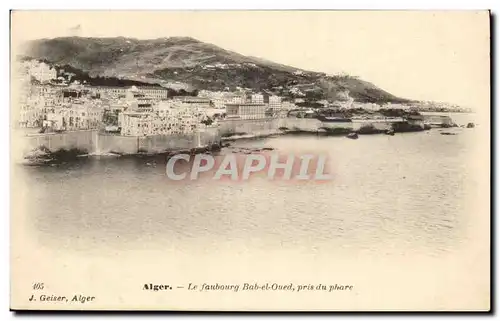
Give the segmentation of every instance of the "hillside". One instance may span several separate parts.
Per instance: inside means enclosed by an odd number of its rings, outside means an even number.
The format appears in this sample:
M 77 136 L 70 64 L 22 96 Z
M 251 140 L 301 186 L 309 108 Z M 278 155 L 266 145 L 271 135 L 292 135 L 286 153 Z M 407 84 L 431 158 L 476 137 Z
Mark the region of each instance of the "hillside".
M 52 39 L 40 39 L 26 43 L 23 49 L 23 54 L 33 59 L 42 59 L 59 66 L 70 66 L 85 73 L 92 77 L 110 77 L 161 84 L 180 83 L 186 84 L 198 89 L 223 90 L 227 88 L 231 90 L 237 87 L 271 91 L 286 96 L 304 96 L 311 99 L 335 99 L 340 91 L 349 90 L 352 97 L 359 101 L 384 103 L 385 102 L 402 102 L 408 100 L 396 97 L 368 82 L 349 76 L 328 76 L 323 73 L 307 71 L 254 57 L 249 57 L 188 37 L 177 37 L 142 40 L 121 37 L 113 38 L 96 38 L 64 37 Z

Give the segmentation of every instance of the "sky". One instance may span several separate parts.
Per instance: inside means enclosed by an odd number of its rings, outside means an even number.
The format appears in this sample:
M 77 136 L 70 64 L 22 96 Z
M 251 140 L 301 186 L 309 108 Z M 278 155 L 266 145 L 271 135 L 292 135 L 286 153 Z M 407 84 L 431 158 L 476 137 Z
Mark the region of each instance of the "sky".
M 397 96 L 411 99 L 444 101 L 472 108 L 489 108 L 490 73 L 489 50 L 489 19 L 487 11 L 14 11 L 11 18 L 12 45 L 31 39 L 76 35 L 84 37 L 113 37 L 118 36 L 147 39 L 176 36 L 188 36 L 246 55 L 250 55 L 308 70 L 332 73 L 344 72 L 351 75 L 358 76 Z

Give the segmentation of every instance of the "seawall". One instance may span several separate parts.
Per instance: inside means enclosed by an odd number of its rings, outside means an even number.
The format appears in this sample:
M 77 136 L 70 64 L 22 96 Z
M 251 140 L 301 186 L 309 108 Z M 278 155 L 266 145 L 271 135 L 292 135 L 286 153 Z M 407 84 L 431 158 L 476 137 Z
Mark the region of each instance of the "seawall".
M 227 120 L 221 121 L 219 129 L 222 137 L 245 135 L 262 136 L 268 136 L 268 135 L 298 132 L 306 132 L 317 133 L 321 132 L 334 133 L 342 133 L 354 131 L 358 131 L 364 127 L 368 126 L 378 131 L 384 131 L 392 128 L 393 124 L 399 121 L 390 121 L 378 120 L 376 121 L 364 120 L 349 122 L 323 122 L 317 119 L 311 118 L 279 118 L 277 119 L 238 120 Z
M 125 154 L 148 153 L 158 153 L 181 150 L 209 146 L 220 142 L 220 138 L 216 130 L 209 130 L 198 134 L 159 135 L 138 137 L 114 135 L 99 134 L 98 144 L 96 150 L 96 154 L 112 153 Z
M 55 152 L 62 149 L 66 150 L 77 149 L 83 152 L 90 153 L 94 153 L 98 138 L 97 131 L 93 130 L 83 130 L 81 131 L 71 131 L 59 133 L 52 133 L 34 134 L 23 136 L 17 141 L 18 145 L 22 150 L 23 155 L 37 148 L 44 147 L 50 151 Z
M 263 118 L 265 119 L 245 120 L 224 120 L 219 122 L 219 131 L 221 136 L 224 137 L 235 135 L 242 135 L 265 136 L 276 134 L 281 134 L 287 131 L 305 131 L 316 132 L 323 126 L 322 122 L 316 119 L 308 118 Z
M 122 154 L 157 153 L 205 147 L 220 143 L 221 137 L 242 136 L 265 136 L 297 132 L 314 133 L 330 135 L 339 135 L 351 132 L 370 133 L 382 132 L 392 128 L 396 125 L 403 125 L 398 131 L 417 131 L 419 126 L 409 128 L 406 123 L 399 121 L 388 121 L 380 120 L 376 121 L 364 120 L 343 123 L 329 122 L 323 122 L 317 119 L 309 118 L 268 118 L 253 120 L 229 120 L 219 121 L 219 128 L 208 128 L 198 133 L 173 135 L 137 136 L 123 136 L 100 133 L 96 130 L 90 130 L 55 133 L 34 134 L 23 136 L 21 140 L 16 140 L 16 152 L 21 149 L 23 157 L 35 149 L 43 147 L 50 152 L 56 152 L 60 150 L 75 150 L 83 154 L 98 154 L 115 153 Z M 363 127 L 368 130 L 362 131 Z
M 63 150 L 76 150 L 81 154 L 98 154 L 114 153 L 125 154 L 148 153 L 157 153 L 203 147 L 207 147 L 220 142 L 220 137 L 217 129 L 208 129 L 202 132 L 190 134 L 145 136 L 137 137 L 131 137 L 116 135 L 101 134 L 96 130 L 73 131 L 58 133 L 30 134 L 30 135 L 18 136 L 15 141 L 16 147 L 13 151 L 16 155 L 15 159 L 21 159 L 25 156 L 30 154 L 33 150 L 42 148 L 53 153 Z
M 222 137 L 237 135 L 246 135 L 263 136 L 275 134 L 279 133 L 280 119 L 273 119 L 268 119 L 244 120 L 223 120 L 219 122 L 219 132 Z

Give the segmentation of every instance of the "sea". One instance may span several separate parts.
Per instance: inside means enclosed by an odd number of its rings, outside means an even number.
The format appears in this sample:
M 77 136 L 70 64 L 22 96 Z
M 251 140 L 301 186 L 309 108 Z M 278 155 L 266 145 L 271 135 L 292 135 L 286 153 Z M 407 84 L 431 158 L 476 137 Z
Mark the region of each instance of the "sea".
M 276 152 L 300 155 L 302 153 L 327 155 L 333 176 L 329 181 L 281 181 L 258 177 L 245 182 L 217 181 L 207 178 L 177 182 L 168 178 L 165 169 L 165 156 L 135 157 L 84 157 L 72 162 L 43 166 L 14 165 L 12 178 L 26 187 L 22 190 L 25 212 L 24 227 L 42 248 L 61 249 L 75 253 L 174 249 L 185 253 L 196 252 L 214 253 L 229 249 L 238 253 L 269 249 L 329 253 L 348 253 L 353 256 L 368 252 L 380 255 L 406 255 L 410 253 L 438 256 L 455 251 L 467 240 L 467 231 L 473 222 L 472 204 L 480 186 L 473 160 L 478 128 L 489 124 L 476 124 L 476 128 L 434 129 L 422 132 L 387 135 L 361 135 L 355 140 L 344 137 L 288 136 L 235 140 L 220 153 L 234 153 L 236 148 L 249 149 L 269 148 Z M 475 114 L 453 114 L 452 118 L 460 125 L 475 121 Z

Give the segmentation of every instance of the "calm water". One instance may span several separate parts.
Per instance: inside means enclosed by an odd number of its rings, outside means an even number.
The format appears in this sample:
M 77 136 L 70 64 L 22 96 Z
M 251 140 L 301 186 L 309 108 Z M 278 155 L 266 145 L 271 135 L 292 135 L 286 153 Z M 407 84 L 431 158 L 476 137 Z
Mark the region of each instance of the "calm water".
M 392 254 L 411 251 L 435 255 L 450 252 L 462 242 L 471 217 L 466 211 L 464 197 L 478 186 L 466 159 L 474 142 L 474 129 L 454 129 L 456 136 L 442 136 L 437 128 L 428 132 L 407 134 L 362 136 L 356 141 L 340 137 L 289 136 L 257 140 L 237 141 L 233 145 L 247 147 L 272 147 L 281 152 L 308 152 L 327 153 L 336 177 L 327 183 L 305 182 L 276 182 L 258 178 L 246 183 L 235 184 L 215 182 L 208 179 L 176 184 L 166 178 L 163 158 L 152 159 L 120 158 L 82 159 L 74 163 L 48 167 L 16 167 L 17 174 L 30 186 L 26 191 L 29 227 L 41 245 L 76 251 L 89 251 L 103 248 L 124 250 L 168 248 L 172 249 L 214 251 L 225 247 L 243 251 L 276 248 L 310 251 L 347 251 L 354 254 L 364 251 Z

